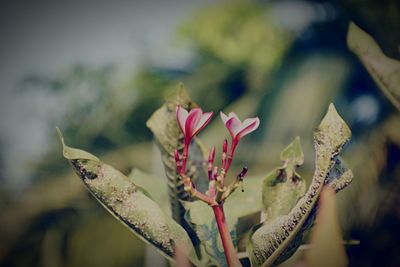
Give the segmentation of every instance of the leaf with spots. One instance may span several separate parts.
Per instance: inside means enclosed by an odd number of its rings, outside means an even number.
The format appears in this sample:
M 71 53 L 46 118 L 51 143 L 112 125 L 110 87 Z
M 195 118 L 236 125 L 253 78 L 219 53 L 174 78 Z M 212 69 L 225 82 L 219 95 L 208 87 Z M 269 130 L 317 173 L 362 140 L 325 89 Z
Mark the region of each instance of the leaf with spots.
M 269 266 L 278 264 L 291 256 L 301 244 L 304 233 L 311 227 L 314 221 L 319 197 L 324 185 L 328 186 L 338 191 L 348 185 L 351 181 L 353 176 L 350 170 L 346 168 L 342 161 L 338 156 L 346 143 L 350 140 L 351 132 L 347 125 L 339 115 L 333 105 L 331 104 L 326 115 L 314 132 L 314 147 L 316 152 L 315 167 L 315 171 L 311 184 L 304 196 L 299 199 L 296 204 L 287 215 L 282 215 L 255 226 L 252 231 L 247 248 L 248 254 L 253 266 Z
M 171 260 L 174 255 L 175 245 L 178 244 L 186 247 L 188 251 L 188 256 L 193 263 L 198 263 L 194 248 L 188 235 L 183 228 L 162 211 L 163 210 L 150 198 L 150 194 L 134 183 L 135 178 L 133 175 L 129 178 L 117 170 L 102 162 L 96 157 L 85 151 L 69 147 L 65 145 L 63 137 L 59 129 L 57 128 L 63 148 L 63 154 L 92 195 L 117 219 L 143 240 L 148 243 L 154 246 L 162 255 Z

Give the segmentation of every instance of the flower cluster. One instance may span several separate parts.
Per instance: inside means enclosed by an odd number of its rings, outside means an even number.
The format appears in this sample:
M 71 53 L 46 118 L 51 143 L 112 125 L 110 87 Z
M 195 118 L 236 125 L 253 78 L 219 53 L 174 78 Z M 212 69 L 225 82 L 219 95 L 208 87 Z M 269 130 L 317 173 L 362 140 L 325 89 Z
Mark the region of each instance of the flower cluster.
M 227 115 L 220 111 L 221 119 L 231 136 L 231 142 L 229 152 L 228 151 L 229 142 L 225 139 L 222 146 L 222 163 L 220 169 L 214 165 L 215 153 L 215 146 L 211 148 L 208 159 L 208 177 L 210 182 L 208 195 L 196 191 L 191 180 L 186 173 L 186 166 L 190 144 L 195 136 L 210 122 L 214 112 L 203 112 L 201 108 L 193 108 L 189 112 L 180 106 L 176 106 L 176 116 L 178 124 L 184 136 L 184 146 L 182 156 L 176 149 L 175 156 L 177 170 L 183 181 L 186 190 L 199 199 L 213 205 L 223 202 L 236 188 L 247 172 L 247 168 L 243 168 L 242 172 L 238 176 L 234 183 L 227 187 L 224 184 L 225 177 L 230 167 L 234 154 L 236 148 L 241 138 L 257 129 L 259 125 L 260 121 L 258 117 L 252 118 L 248 118 L 243 121 L 240 120 L 236 114 L 232 112 Z

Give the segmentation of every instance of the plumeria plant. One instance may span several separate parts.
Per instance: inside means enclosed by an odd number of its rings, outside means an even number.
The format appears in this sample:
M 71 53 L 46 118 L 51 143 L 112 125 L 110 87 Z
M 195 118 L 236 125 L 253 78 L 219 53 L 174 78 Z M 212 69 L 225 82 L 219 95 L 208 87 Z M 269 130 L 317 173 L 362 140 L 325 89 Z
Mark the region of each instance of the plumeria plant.
M 226 187 L 225 182 L 225 178 L 228 172 L 232 162 L 235 150 L 241 138 L 257 129 L 260 122 L 258 117 L 245 119 L 242 123 L 234 112 L 229 113 L 229 117 L 222 112 L 220 114 L 222 120 L 232 137 L 230 148 L 228 154 L 228 141 L 225 139 L 222 146 L 222 163 L 220 168 L 214 166 L 215 152 L 215 146 L 212 147 L 209 153 L 207 166 L 209 183 L 208 192 L 205 194 L 201 192 L 197 191 L 191 179 L 187 174 L 186 169 L 186 164 L 188 156 L 189 146 L 196 134 L 209 123 L 213 114 L 212 112 L 203 113 L 202 108 L 194 108 L 189 112 L 178 105 L 176 108 L 176 117 L 180 128 L 184 135 L 184 147 L 182 157 L 176 149 L 175 152 L 175 160 L 178 173 L 181 178 L 184 185 L 184 190 L 190 192 L 191 196 L 207 204 L 212 207 L 224 250 L 228 266 L 240 266 L 229 231 L 226 220 L 224 210 L 224 201 L 233 193 L 245 176 L 247 172 L 247 167 L 244 167 L 242 171 L 238 174 L 236 180 Z
M 246 177 L 246 190 L 236 190 L 243 181 L 248 172 L 248 168 L 244 166 L 234 179 L 228 179 L 237 146 L 242 138 L 256 130 L 261 123 L 258 117 L 248 118 L 241 121 L 234 112 L 228 114 L 220 113 L 220 118 L 231 136 L 230 143 L 226 138 L 222 144 L 221 165 L 215 163 L 216 147 L 214 146 L 208 151 L 196 135 L 210 123 L 214 112 L 203 112 L 189 97 L 185 89 L 181 85 L 150 118 L 146 124 L 153 133 L 155 141 L 159 149 L 166 176 L 166 182 L 135 169 L 128 177 L 101 161 L 95 156 L 85 151 L 67 146 L 58 129 L 63 148 L 63 154 L 91 193 L 104 207 L 135 234 L 154 247 L 170 261 L 184 262 L 187 258 L 194 266 L 271 266 L 284 261 L 292 255 L 303 242 L 303 236 L 313 224 L 317 210 L 317 204 L 324 188 L 329 187 L 330 192 L 337 192 L 346 187 L 352 180 L 353 176 L 339 155 L 344 145 L 350 138 L 351 134 L 350 130 L 331 104 L 326 115 L 314 132 L 315 162 L 316 169 L 308 190 L 303 179 L 297 172 L 297 168 L 303 164 L 304 158 L 300 142 L 298 137 L 282 151 L 280 157 L 283 163 L 265 175 Z

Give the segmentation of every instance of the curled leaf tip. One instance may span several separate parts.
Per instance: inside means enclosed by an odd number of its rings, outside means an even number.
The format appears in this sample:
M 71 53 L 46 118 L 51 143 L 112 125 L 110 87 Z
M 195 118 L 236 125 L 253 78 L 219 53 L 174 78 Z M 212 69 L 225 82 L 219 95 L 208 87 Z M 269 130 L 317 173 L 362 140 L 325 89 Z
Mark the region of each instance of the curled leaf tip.
M 57 125 L 56 128 L 56 130 L 60 140 L 63 147 L 65 146 L 64 139 L 64 138 L 60 129 Z
M 56 130 L 60 140 L 62 147 L 62 152 L 64 157 L 68 159 L 68 151 L 67 151 L 64 139 L 64 137 L 59 127 L 57 126 L 56 125 Z
M 100 160 L 95 156 L 85 151 L 80 149 L 72 148 L 66 145 L 61 130 L 57 127 L 56 126 L 56 130 L 60 139 L 62 146 L 62 151 L 64 158 L 69 159 L 67 160 L 80 159 L 86 159 L 98 161 Z

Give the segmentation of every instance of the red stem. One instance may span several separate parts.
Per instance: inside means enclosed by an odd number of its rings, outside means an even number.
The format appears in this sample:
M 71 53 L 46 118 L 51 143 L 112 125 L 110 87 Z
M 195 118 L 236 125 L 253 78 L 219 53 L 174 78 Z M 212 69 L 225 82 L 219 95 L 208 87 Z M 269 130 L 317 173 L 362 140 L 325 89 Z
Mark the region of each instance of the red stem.
M 188 155 L 189 146 L 190 142 L 188 145 L 185 141 L 184 148 L 182 158 L 182 164 L 181 169 L 182 173 L 186 173 L 186 166 Z
M 223 204 L 219 204 L 219 205 L 212 206 L 217 224 L 218 228 L 221 238 L 227 263 L 229 267 L 233 267 L 242 266 L 239 261 L 237 257 L 236 253 L 229 231 L 225 217 L 224 211 L 223 208 Z
M 232 139 L 232 143 L 230 151 L 227 157 L 227 161 L 225 165 L 225 170 L 227 173 L 229 169 L 232 162 L 232 161 L 234 154 L 236 148 L 239 140 L 235 139 Z

